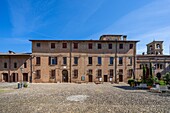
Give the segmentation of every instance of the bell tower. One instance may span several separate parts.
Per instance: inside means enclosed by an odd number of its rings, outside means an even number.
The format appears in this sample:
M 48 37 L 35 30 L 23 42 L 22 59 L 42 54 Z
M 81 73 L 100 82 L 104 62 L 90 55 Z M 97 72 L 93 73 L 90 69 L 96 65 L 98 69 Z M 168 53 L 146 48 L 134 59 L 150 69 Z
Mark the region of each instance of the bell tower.
M 163 41 L 154 41 L 146 45 L 147 47 L 147 54 L 159 55 L 163 55 Z

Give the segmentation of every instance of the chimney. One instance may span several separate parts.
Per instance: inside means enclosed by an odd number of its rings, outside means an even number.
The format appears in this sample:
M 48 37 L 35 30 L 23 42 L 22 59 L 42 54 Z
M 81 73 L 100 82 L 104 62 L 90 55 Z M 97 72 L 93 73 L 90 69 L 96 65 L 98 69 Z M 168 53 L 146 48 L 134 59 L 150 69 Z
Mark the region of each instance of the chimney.
M 124 35 L 123 38 L 124 41 L 126 41 L 127 35 Z

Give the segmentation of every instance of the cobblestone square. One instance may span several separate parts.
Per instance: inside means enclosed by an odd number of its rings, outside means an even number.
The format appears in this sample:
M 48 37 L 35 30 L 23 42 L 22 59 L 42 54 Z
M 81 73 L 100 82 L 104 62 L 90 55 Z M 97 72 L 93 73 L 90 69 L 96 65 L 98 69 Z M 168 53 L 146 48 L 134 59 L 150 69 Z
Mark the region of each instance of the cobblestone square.
M 93 83 L 84 84 L 64 83 L 39 83 L 35 84 L 35 83 L 31 84 L 28 88 L 17 89 L 17 83 L 0 83 L 0 113 L 24 113 L 22 112 L 29 113 L 55 113 L 53 112 L 60 113 L 108 113 L 144 113 L 142 112 L 149 113 L 170 113 L 170 94 L 162 93 L 164 94 L 156 93 L 152 93 L 145 90 L 136 90 L 130 87 L 126 84 L 115 84 L 105 83 L 97 85 Z

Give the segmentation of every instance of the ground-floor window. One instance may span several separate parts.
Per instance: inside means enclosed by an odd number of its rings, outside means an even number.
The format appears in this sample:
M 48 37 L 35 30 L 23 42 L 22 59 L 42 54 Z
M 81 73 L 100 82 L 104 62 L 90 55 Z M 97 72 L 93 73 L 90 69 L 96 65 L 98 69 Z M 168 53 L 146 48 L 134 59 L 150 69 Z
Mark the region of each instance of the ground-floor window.
M 55 70 L 51 70 L 50 73 L 50 79 L 55 79 L 56 71 Z
M 40 79 L 41 77 L 41 70 L 36 70 L 36 74 L 35 79 Z

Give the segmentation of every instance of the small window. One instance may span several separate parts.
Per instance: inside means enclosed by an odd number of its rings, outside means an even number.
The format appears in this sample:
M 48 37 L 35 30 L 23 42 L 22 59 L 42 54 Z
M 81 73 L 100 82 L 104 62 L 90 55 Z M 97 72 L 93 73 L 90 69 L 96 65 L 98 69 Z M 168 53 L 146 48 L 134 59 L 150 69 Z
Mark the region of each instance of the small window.
M 98 57 L 98 65 L 101 65 L 102 63 L 102 58 L 100 57 Z
M 51 49 L 55 49 L 55 43 L 51 43 Z
M 65 48 L 67 48 L 67 43 L 62 43 L 62 47 Z
M 76 77 L 77 79 L 78 75 L 78 70 L 76 68 L 74 71 L 74 77 Z
M 88 57 L 88 64 L 91 65 L 92 65 L 92 57 Z
M 41 63 L 40 57 L 36 57 L 36 65 L 40 65 Z
M 93 74 L 92 69 L 89 69 L 88 71 L 88 75 L 92 75 Z
M 5 61 L 4 66 L 4 68 L 7 68 L 7 63 Z
M 78 57 L 74 57 L 74 64 L 77 65 L 78 65 Z
M 159 50 L 160 48 L 160 44 L 157 44 L 156 46 Z
M 114 58 L 112 57 L 110 57 L 110 65 L 113 65 L 114 61 Z
M 132 65 L 132 57 L 128 57 L 129 61 L 129 65 Z
M 163 64 L 160 64 L 160 69 L 163 69 Z
M 74 43 L 73 46 L 74 44 L 74 49 L 78 49 L 78 43 Z
M 140 64 L 139 67 L 141 70 L 143 68 L 143 64 Z
M 41 70 L 36 70 L 36 75 L 35 79 L 40 79 L 41 77 Z
M 129 47 L 129 49 L 132 49 L 133 48 L 133 44 L 130 44 Z
M 119 57 L 119 65 L 122 65 L 123 63 L 123 57 Z
M 119 69 L 119 75 L 123 75 L 123 69 Z
M 27 68 L 27 63 L 25 61 L 24 66 L 24 68 Z
M 108 49 L 112 49 L 112 44 L 108 44 Z
M 14 68 L 17 68 L 17 63 L 15 61 L 14 66 Z
M 129 69 L 128 72 L 128 76 L 131 77 L 132 77 L 133 71 L 133 69 Z
M 123 49 L 123 44 L 119 44 L 119 49 Z
M 100 69 L 98 69 L 97 74 L 98 77 L 102 77 L 102 70 Z
M 110 68 L 109 73 L 110 78 L 113 78 L 113 69 L 111 69 Z
M 63 65 L 67 65 L 67 57 L 63 57 Z
M 37 48 L 38 47 L 41 47 L 41 43 L 36 43 Z
M 51 70 L 50 77 L 50 79 L 55 79 L 56 71 L 55 70 Z
M 92 45 L 93 47 L 92 43 L 89 43 L 88 46 L 89 49 L 92 49 Z
M 98 44 L 98 49 L 102 49 L 102 45 L 100 44 Z
M 57 57 L 49 57 L 49 65 L 57 65 Z

